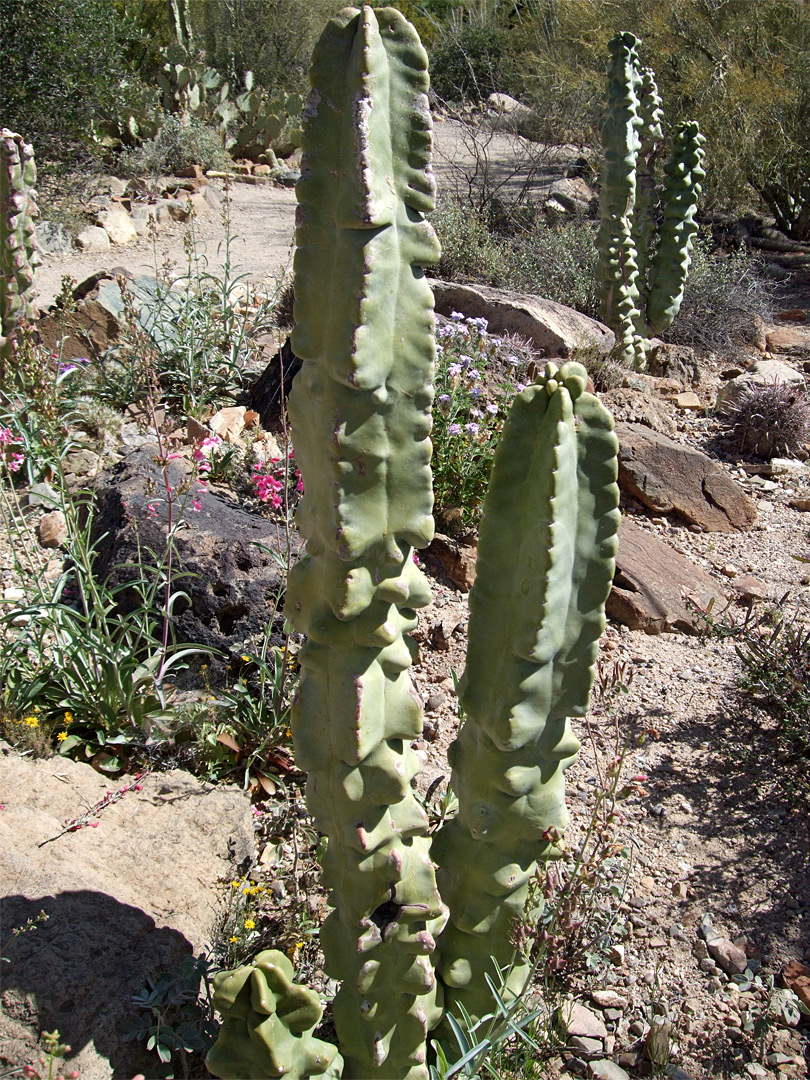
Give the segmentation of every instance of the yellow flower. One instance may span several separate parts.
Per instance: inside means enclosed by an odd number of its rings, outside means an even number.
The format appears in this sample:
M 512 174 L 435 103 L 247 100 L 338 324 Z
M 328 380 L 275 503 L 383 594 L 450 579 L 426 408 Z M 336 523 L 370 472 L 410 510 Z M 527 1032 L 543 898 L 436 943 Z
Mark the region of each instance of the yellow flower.
M 73 714 L 69 711 L 65 711 L 64 716 L 64 720 L 67 727 L 73 722 Z
M 229 943 L 235 943 L 239 940 L 238 939 L 237 937 L 232 935 L 228 938 Z
M 62 731 L 57 734 L 57 739 L 60 743 L 67 739 L 68 735 L 67 731 Z
M 246 930 L 250 930 L 254 929 L 256 924 L 254 920 L 250 918 L 244 920 L 244 926 Z
M 243 655 L 242 654 L 241 659 L 246 662 L 250 662 L 251 661 L 251 657 L 247 655 Z
M 286 950 L 287 954 L 290 959 L 294 959 L 298 951 L 304 947 L 304 942 L 297 942 Z
M 37 717 L 33 715 L 24 718 L 23 723 L 33 728 L 39 726 L 39 721 Z
M 236 889 L 239 888 L 241 884 L 241 880 L 237 879 L 231 882 L 232 887 Z

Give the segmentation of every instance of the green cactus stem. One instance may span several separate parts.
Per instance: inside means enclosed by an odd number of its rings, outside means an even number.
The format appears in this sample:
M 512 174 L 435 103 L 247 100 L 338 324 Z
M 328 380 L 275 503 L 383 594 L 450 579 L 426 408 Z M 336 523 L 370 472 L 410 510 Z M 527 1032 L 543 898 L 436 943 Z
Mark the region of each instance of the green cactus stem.
M 611 60 L 608 83 L 607 112 L 602 131 L 604 154 L 600 196 L 599 264 L 597 269 L 602 319 L 616 331 L 618 356 L 631 367 L 643 369 L 651 337 L 666 330 L 679 310 L 688 271 L 692 241 L 697 228 L 694 217 L 702 182 L 703 139 L 695 122 L 684 123 L 676 130 L 672 156 L 665 168 L 666 179 L 662 191 L 656 186 L 654 171 L 662 140 L 660 99 L 651 69 L 640 67 L 637 48 L 640 42 L 632 33 L 620 32 L 609 43 Z
M 38 316 L 37 303 L 36 270 L 41 262 L 36 235 L 35 218 L 39 215 L 36 203 L 36 170 L 33 148 L 18 134 L 4 128 L 0 132 L 0 381 L 16 352 L 16 335 L 21 326 L 35 322 Z
M 458 1001 L 476 1018 L 493 1007 L 484 974 L 496 975 L 490 957 L 507 969 L 513 958 L 512 927 L 524 910 L 531 882 L 540 860 L 556 857 L 554 839 L 567 822 L 563 773 L 580 748 L 568 718 L 585 714 L 593 678 L 598 639 L 605 625 L 604 608 L 614 570 L 618 523 L 617 444 L 610 415 L 586 388 L 587 374 L 581 364 L 569 363 L 558 369 L 550 363 L 539 380 L 516 397 L 497 449 L 480 532 L 476 581 L 470 596 L 469 646 L 459 697 L 466 718 L 451 749 L 452 785 L 459 799 L 459 815 L 438 833 L 433 846 L 442 896 L 450 910 L 450 923 L 439 941 L 439 969 L 449 1013 Z M 528 964 L 517 960 L 508 978 L 507 990 L 518 995 L 527 976 Z
M 293 967 L 286 955 L 274 950 L 258 953 L 253 962 L 231 971 L 219 972 L 214 979 L 213 1005 L 223 1018 L 217 1039 L 206 1059 L 206 1066 L 213 1075 L 228 1080 L 267 1080 L 281 1077 L 287 1080 L 303 1080 L 310 1077 L 340 1078 L 343 1063 L 336 1047 L 314 1037 L 313 1030 L 320 1022 L 323 1011 L 317 993 L 293 982 Z
M 422 712 L 408 676 L 412 653 L 406 637 L 431 594 L 411 550 L 429 544 L 433 531 L 429 441 L 434 353 L 432 295 L 421 267 L 438 260 L 438 242 L 424 217 L 434 206 L 426 55 L 414 30 L 396 9 L 346 9 L 329 23 L 312 57 L 312 93 L 305 111 L 304 151 L 296 233 L 294 352 L 304 361 L 288 403 L 297 460 L 306 489 L 297 517 L 309 551 L 290 574 L 285 611 L 295 628 L 309 637 L 300 655 L 302 681 L 292 718 L 297 761 L 308 773 L 307 797 L 311 812 L 329 842 L 322 869 L 334 909 L 321 930 L 329 974 L 342 982 L 333 1014 L 348 1077 L 426 1080 L 426 1034 L 441 1018 L 431 954 L 447 916 L 438 894 L 426 834 L 428 824 L 409 783 L 421 764 L 409 744 L 422 732 Z

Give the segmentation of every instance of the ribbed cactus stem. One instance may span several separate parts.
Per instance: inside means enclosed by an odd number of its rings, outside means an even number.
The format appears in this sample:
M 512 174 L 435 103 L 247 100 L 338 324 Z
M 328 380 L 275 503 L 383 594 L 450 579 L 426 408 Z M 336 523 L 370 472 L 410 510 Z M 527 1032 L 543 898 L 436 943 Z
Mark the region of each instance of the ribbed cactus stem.
M 38 316 L 37 303 L 36 268 L 42 263 L 37 244 L 35 219 L 38 215 L 35 190 L 36 170 L 33 148 L 18 134 L 4 128 L 0 132 L 0 378 L 15 354 L 17 332 L 23 325 L 34 322 Z
M 427 822 L 409 783 L 421 764 L 409 745 L 422 731 L 422 709 L 410 682 L 411 647 L 406 635 L 416 626 L 415 610 L 429 602 L 429 585 L 412 559 L 412 548 L 428 545 L 433 531 L 429 441 L 434 353 L 432 295 L 421 268 L 438 259 L 438 242 L 424 216 L 434 205 L 426 55 L 414 30 L 396 10 L 347 9 L 330 22 L 312 56 L 312 92 L 306 112 L 296 237 L 294 352 L 304 361 L 288 403 L 297 460 L 306 488 L 297 519 L 309 551 L 290 574 L 285 614 L 308 640 L 300 655 L 302 681 L 292 715 L 296 757 L 308 774 L 307 800 L 316 823 L 329 839 L 322 869 L 334 908 L 320 933 L 329 973 L 342 982 L 333 1009 L 347 1077 L 426 1079 L 426 1035 L 440 1017 L 431 953 L 447 916 L 437 891 L 427 836 Z
M 433 840 L 442 895 L 450 910 L 450 923 L 439 941 L 439 968 L 448 1012 L 459 1002 L 477 1018 L 493 1008 L 484 974 L 495 976 L 490 957 L 506 968 L 513 958 L 512 931 L 515 919 L 523 913 L 538 861 L 555 856 L 554 837 L 567 823 L 563 773 L 580 748 L 568 718 L 585 715 L 593 676 L 598 639 L 605 625 L 604 607 L 613 574 L 618 523 L 617 444 L 610 415 L 586 388 L 587 376 L 583 366 L 571 362 L 559 369 L 550 364 L 541 379 L 516 397 L 496 453 L 480 531 L 476 581 L 470 596 L 469 646 L 460 697 L 466 718 L 449 754 L 460 813 Z M 517 962 L 509 975 L 508 990 L 520 993 L 528 965 Z
M 219 972 L 214 978 L 213 1004 L 223 1019 L 216 1042 L 207 1055 L 206 1065 L 210 1073 L 226 1080 L 269 1080 L 274 1077 L 289 1080 L 304 1080 L 311 1077 L 340 1078 L 343 1061 L 335 1046 L 316 1038 L 312 1033 L 320 1022 L 323 1010 L 316 992 L 293 983 L 293 966 L 285 955 L 273 949 L 258 954 L 253 961 L 234 970 Z
M 633 215 L 632 234 L 638 269 L 638 288 L 641 296 L 647 296 L 649 270 L 655 246 L 658 221 L 659 197 L 655 177 L 657 160 L 661 150 L 663 139 L 661 100 L 652 69 L 646 67 L 640 70 L 638 117 L 638 133 L 640 142 L 637 161 L 636 199 Z M 648 335 L 646 326 L 642 319 L 637 331 L 643 336 Z
M 676 136 L 672 159 L 665 169 L 666 181 L 660 194 L 653 176 L 662 138 L 660 98 L 651 69 L 640 69 L 635 35 L 621 31 L 608 43 L 611 55 L 606 119 L 602 131 L 604 162 L 601 180 L 598 279 L 602 319 L 616 331 L 618 358 L 636 369 L 644 368 L 651 336 L 668 328 L 679 309 L 689 265 L 691 244 L 696 228 L 694 217 L 702 180 L 703 138 L 694 122 L 682 125 Z
M 692 121 L 681 124 L 676 132 L 672 154 L 665 167 L 665 180 L 662 198 L 663 212 L 659 244 L 651 271 L 649 295 L 646 314 L 649 327 L 656 333 L 661 333 L 670 326 L 680 309 L 691 258 L 691 248 L 697 229 L 695 214 L 705 172 L 703 164 L 705 138 L 700 134 L 697 122 Z
M 631 34 L 624 32 L 615 35 L 609 44 L 611 59 L 608 86 L 608 108 L 602 132 L 604 158 L 600 194 L 600 227 L 597 239 L 599 258 L 598 282 L 602 319 L 617 332 L 617 349 L 623 362 L 634 365 L 644 348 L 635 329 L 639 316 L 638 269 L 631 228 L 631 220 L 636 198 L 637 159 L 640 146 L 639 135 L 638 90 L 641 80 L 638 72 L 637 39 Z

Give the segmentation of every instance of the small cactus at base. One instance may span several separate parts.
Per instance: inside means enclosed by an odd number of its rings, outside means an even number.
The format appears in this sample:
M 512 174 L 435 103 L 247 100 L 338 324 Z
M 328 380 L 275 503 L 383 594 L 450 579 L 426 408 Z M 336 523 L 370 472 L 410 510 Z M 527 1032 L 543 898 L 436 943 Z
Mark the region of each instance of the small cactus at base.
M 316 992 L 293 983 L 293 966 L 284 954 L 273 949 L 258 954 L 253 962 L 231 971 L 221 972 L 214 977 L 213 1005 L 224 1018 L 218 1037 L 206 1059 L 207 1069 L 215 1076 L 229 1080 L 267 1080 L 280 1077 L 286 1080 L 303 1080 L 310 1077 L 337 1078 L 341 1076 L 343 1062 L 335 1046 L 314 1037 L 313 1032 L 320 1022 L 323 1010 Z
M 691 245 L 697 229 L 695 212 L 703 178 L 703 142 L 696 122 L 683 122 L 676 130 L 671 157 L 664 168 L 665 180 L 661 191 L 655 187 L 654 165 L 660 151 L 662 136 L 660 99 L 651 69 L 640 67 L 637 49 L 639 41 L 632 33 L 620 32 L 610 41 L 611 65 L 609 77 L 607 114 L 602 131 L 604 162 L 601 178 L 598 279 L 602 318 L 616 332 L 618 350 L 622 360 L 635 369 L 645 368 L 650 338 L 668 328 L 679 311 L 691 257 Z
M 14 354 L 16 332 L 22 325 L 34 322 L 38 316 L 37 304 L 36 271 L 41 261 L 37 242 L 35 221 L 38 211 L 35 199 L 36 170 L 33 148 L 18 134 L 4 128 L 0 132 L 0 379 Z

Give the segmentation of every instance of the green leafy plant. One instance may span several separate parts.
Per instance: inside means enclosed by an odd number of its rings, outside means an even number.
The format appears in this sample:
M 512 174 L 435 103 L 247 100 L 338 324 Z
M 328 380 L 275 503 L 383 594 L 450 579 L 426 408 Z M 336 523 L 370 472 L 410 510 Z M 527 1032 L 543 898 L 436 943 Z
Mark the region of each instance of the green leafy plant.
M 161 1063 L 159 1076 L 172 1077 L 177 1074 L 172 1060 L 179 1060 L 183 1076 L 188 1076 L 191 1063 L 207 1052 L 216 1037 L 219 1027 L 214 1015 L 212 996 L 212 964 L 206 955 L 189 957 L 171 970 L 148 980 L 147 987 L 132 998 L 133 1005 L 141 1012 L 123 1026 L 121 1038 L 124 1042 L 136 1040 L 145 1041 L 147 1050 L 156 1054 Z
M 185 118 L 165 114 L 157 132 L 140 145 L 123 151 L 117 158 L 116 171 L 125 176 L 162 175 L 173 175 L 192 165 L 198 165 L 204 170 L 222 170 L 229 161 L 218 132 L 193 116 Z

